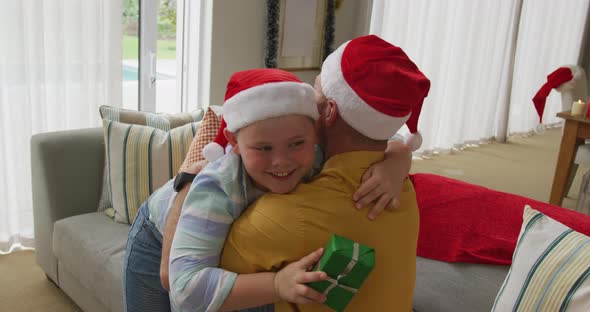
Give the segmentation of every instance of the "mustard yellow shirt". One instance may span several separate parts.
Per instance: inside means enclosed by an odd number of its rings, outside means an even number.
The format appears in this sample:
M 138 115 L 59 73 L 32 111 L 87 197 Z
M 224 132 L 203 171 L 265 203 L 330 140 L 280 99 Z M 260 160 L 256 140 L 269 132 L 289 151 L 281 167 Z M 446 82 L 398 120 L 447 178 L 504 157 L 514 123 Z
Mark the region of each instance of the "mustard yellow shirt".
M 281 195 L 268 193 L 249 207 L 234 224 L 226 241 L 221 260 L 221 268 L 242 274 L 267 271 L 276 271 L 289 263 L 296 261 L 327 243 L 332 234 L 337 234 L 375 248 L 376 266 L 359 291 L 347 307 L 347 311 L 411 311 L 415 276 L 416 253 L 419 222 L 419 214 L 414 189 L 409 179 L 405 182 L 400 199 L 401 207 L 393 212 L 385 212 L 374 221 L 368 220 L 366 210 L 356 210 L 351 196 L 359 186 L 362 174 L 372 164 L 383 159 L 383 152 L 350 152 L 336 155 L 327 160 L 321 173 L 309 183 L 299 185 L 291 194 Z M 298 305 L 299 311 L 332 311 L 321 304 Z M 275 311 L 294 311 L 289 304 L 282 302 L 275 305 Z

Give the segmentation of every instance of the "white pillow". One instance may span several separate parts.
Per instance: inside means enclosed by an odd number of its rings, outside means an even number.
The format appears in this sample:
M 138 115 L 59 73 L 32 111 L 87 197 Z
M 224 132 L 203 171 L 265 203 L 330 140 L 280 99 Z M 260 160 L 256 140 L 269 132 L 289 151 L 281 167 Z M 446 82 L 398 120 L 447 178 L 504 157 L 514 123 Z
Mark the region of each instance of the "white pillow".
M 590 311 L 590 237 L 575 231 L 526 205 L 524 211 L 522 225 L 510 270 L 496 298 L 492 311 Z

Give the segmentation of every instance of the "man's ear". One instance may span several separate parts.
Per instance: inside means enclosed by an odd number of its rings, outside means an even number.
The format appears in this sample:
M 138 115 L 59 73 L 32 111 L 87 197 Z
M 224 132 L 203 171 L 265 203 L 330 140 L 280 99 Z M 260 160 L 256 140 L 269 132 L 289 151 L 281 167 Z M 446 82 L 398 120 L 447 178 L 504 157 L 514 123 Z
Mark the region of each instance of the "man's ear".
M 223 131 L 224 135 L 228 141 L 228 143 L 232 145 L 233 148 L 232 149 L 236 154 L 240 155 L 239 147 L 237 143 L 237 139 L 234 133 L 230 132 L 226 127 Z
M 332 99 L 328 99 L 325 106 L 325 125 L 329 127 L 330 126 L 332 126 L 337 119 L 338 115 L 338 108 L 335 101 Z

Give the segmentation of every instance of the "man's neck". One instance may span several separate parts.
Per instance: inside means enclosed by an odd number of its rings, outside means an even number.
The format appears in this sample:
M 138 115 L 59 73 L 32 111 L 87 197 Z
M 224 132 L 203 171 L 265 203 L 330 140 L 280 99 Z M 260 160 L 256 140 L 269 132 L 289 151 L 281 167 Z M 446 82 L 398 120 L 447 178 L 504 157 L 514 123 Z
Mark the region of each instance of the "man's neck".
M 337 138 L 328 138 L 325 148 L 325 158 L 326 160 L 335 155 L 349 152 L 360 151 L 373 151 L 384 152 L 387 147 L 387 143 L 361 142 L 342 139 L 342 137 Z

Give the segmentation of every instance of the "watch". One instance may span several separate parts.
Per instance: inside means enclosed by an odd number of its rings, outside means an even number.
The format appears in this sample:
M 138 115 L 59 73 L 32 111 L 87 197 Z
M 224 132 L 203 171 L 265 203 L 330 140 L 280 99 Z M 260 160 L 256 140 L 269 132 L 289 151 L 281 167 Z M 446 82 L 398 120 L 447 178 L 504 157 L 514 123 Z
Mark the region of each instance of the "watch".
M 174 191 L 179 192 L 183 188 L 185 184 L 189 183 L 193 183 L 192 182 L 196 176 L 195 174 L 192 174 L 184 172 L 181 172 L 176 175 L 173 186 L 174 190 Z

